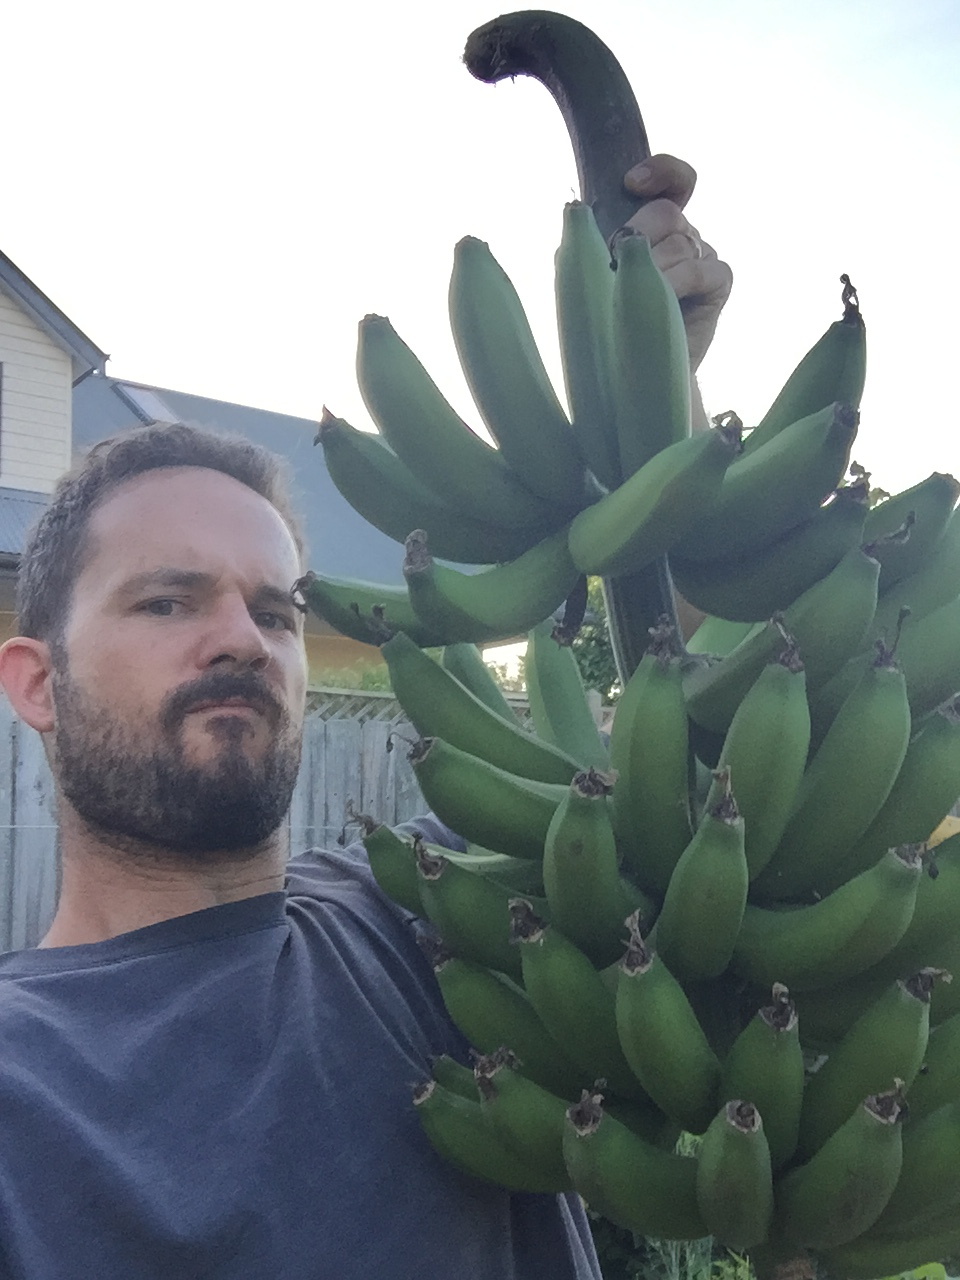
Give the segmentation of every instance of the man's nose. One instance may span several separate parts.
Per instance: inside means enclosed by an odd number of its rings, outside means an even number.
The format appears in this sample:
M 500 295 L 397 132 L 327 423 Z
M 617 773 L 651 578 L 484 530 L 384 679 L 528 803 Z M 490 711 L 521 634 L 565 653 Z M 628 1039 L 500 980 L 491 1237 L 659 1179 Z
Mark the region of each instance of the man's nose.
M 257 669 L 263 668 L 269 662 L 270 652 L 261 629 L 257 624 L 245 601 L 240 596 L 227 596 L 219 602 L 211 623 L 207 645 L 206 665 L 213 665 L 232 662 L 242 666 Z

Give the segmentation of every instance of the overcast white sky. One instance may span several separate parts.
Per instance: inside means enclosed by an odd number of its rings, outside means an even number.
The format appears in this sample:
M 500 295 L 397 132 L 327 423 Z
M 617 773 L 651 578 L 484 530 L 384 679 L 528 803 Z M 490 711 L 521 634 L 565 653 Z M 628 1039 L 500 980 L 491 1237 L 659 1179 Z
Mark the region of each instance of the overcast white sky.
M 242 6 L 217 0 L 22 1 L 5 9 L 0 114 L 4 122 L 0 247 L 102 348 L 116 376 L 316 418 L 324 405 L 364 425 L 353 373 L 356 322 L 366 311 L 388 314 L 467 417 L 472 417 L 455 362 L 446 317 L 446 286 L 454 243 L 465 233 L 486 238 L 521 290 L 553 368 L 552 264 L 563 203 L 574 195 L 575 170 L 559 114 L 544 88 L 527 79 L 493 88 L 475 82 L 458 61 L 468 32 L 501 10 L 474 0 L 368 0 L 350 5 L 283 0 Z M 709 410 L 736 409 L 749 424 L 761 415 L 792 366 L 840 311 L 838 275 L 846 271 L 857 286 L 868 329 L 870 364 L 857 457 L 886 488 L 902 487 L 935 470 L 960 470 L 956 381 L 960 281 L 960 5 L 950 0 L 560 0 L 556 7 L 588 23 L 615 50 L 635 88 L 653 148 L 685 156 L 701 174 L 689 216 L 734 268 L 736 288 L 701 376 Z

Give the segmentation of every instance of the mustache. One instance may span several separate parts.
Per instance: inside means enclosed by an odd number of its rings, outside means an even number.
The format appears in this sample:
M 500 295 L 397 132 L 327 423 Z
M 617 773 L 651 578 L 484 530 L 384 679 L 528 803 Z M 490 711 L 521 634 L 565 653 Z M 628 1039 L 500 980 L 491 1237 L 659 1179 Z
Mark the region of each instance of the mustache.
M 210 701 L 218 701 L 234 698 L 241 699 L 266 715 L 274 727 L 284 718 L 284 707 L 272 691 L 254 672 L 211 671 L 172 693 L 166 701 L 161 712 L 161 724 L 164 731 L 170 734 L 185 716 L 198 705 Z

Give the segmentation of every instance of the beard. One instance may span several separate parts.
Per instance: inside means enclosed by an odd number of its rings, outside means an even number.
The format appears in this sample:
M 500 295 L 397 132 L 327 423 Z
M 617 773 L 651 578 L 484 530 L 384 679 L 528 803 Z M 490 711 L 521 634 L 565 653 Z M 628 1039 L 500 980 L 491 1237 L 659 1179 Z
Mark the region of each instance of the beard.
M 53 692 L 56 715 L 52 761 L 60 790 L 90 829 L 112 845 L 145 857 L 240 862 L 256 855 L 264 841 L 278 830 L 287 815 L 299 770 L 302 731 L 254 672 L 211 672 L 167 697 L 161 709 L 157 731 L 150 735 L 149 726 L 122 719 L 74 682 L 65 664 L 53 670 Z M 181 731 L 190 708 L 202 702 L 232 697 L 247 699 L 265 716 L 270 728 L 270 744 L 257 756 L 245 743 L 251 729 L 247 716 L 229 715 L 211 723 L 206 731 L 218 741 L 215 754 L 202 764 L 189 761 Z

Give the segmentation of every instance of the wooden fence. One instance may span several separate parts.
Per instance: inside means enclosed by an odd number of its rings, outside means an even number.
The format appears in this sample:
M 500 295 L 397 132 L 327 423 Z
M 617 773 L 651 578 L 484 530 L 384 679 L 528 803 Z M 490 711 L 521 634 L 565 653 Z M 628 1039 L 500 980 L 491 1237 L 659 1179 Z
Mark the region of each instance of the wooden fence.
M 357 838 L 358 826 L 350 823 L 351 812 L 366 813 L 390 825 L 419 816 L 426 808 L 407 758 L 407 742 L 417 737 L 391 694 L 327 689 L 311 692 L 305 728 L 300 773 L 288 817 L 292 854 L 314 846 L 333 847 L 345 831 L 347 839 Z M 39 735 L 18 720 L 5 698 L 0 697 L 0 951 L 34 946 L 45 933 L 55 909 L 59 886 L 59 847 L 53 783 Z M 386 750 L 391 734 L 399 734 L 395 750 Z

